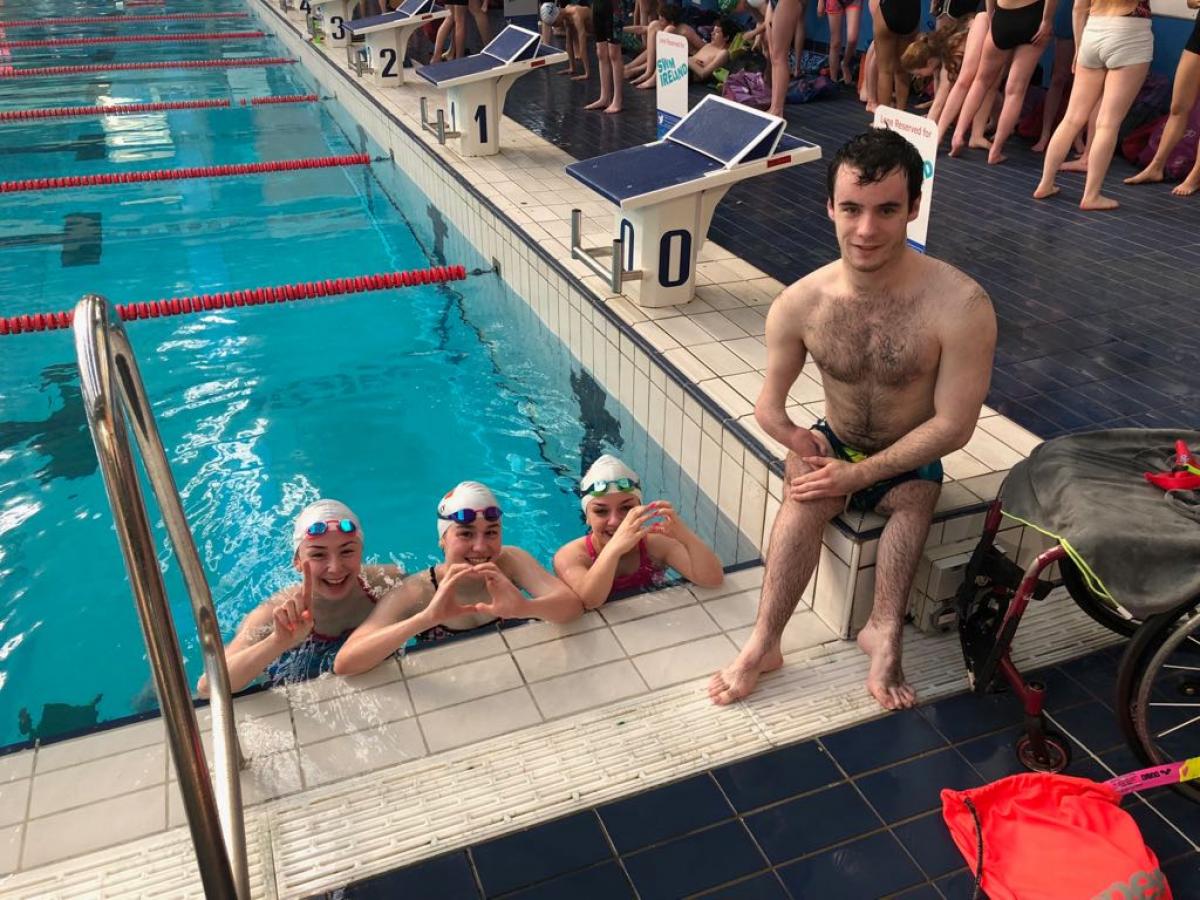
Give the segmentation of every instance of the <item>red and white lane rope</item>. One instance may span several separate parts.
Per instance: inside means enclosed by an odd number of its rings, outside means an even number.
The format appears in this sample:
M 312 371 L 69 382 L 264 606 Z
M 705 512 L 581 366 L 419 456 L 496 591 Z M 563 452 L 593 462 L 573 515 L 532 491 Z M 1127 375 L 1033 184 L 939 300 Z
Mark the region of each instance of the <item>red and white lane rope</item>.
M 244 58 L 168 61 L 132 63 L 109 63 L 57 66 L 20 68 L 9 66 L 0 66 L 0 78 L 38 77 L 42 76 L 120 71 L 152 70 L 262 67 L 294 64 L 297 60 L 283 57 L 265 57 L 261 58 Z
M 134 43 L 175 43 L 262 38 L 266 36 L 264 31 L 251 30 L 249 31 L 190 33 L 183 34 L 122 35 L 57 38 L 5 41 L 0 41 L 0 48 L 15 49 L 25 49 Z
M 235 291 L 116 305 L 117 314 L 123 320 L 156 318 L 228 308 L 288 302 L 353 293 L 359 293 L 463 280 L 468 276 L 463 265 L 452 265 L 405 271 L 399 271 Z M 0 318 L 0 336 L 63 329 L 71 326 L 73 311 L 29 314 Z
M 24 19 L 0 21 L 0 28 L 17 28 L 50 27 L 62 25 L 99 24 L 119 24 L 176 21 L 191 21 L 235 18 L 240 19 L 249 18 L 249 14 L 240 12 L 213 12 L 205 13 L 152 14 L 128 16 L 120 15 L 61 17 L 53 17 L 38 19 Z
M 235 104 L 230 98 L 218 99 L 152 102 L 101 106 L 52 107 L 0 111 L 0 123 L 47 119 L 138 114 L 177 110 L 232 108 Z M 315 102 L 320 99 L 316 94 L 257 97 L 239 100 L 237 106 L 255 106 Z
M 162 181 L 170 181 L 214 177 L 237 176 L 270 172 L 303 170 L 367 164 L 372 161 L 368 154 L 348 155 L 238 164 L 191 167 L 176 169 L 127 172 L 29 179 L 0 182 L 0 193 L 9 193 Z

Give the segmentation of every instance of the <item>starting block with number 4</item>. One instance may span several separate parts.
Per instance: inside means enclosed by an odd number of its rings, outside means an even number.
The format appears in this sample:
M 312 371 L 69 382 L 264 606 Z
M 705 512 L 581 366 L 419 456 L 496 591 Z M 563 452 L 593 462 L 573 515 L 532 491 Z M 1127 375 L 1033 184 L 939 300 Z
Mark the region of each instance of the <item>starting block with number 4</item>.
M 578 211 L 573 216 L 571 255 L 608 281 L 614 293 L 621 293 L 624 280 L 632 278 L 641 280 L 638 302 L 647 308 L 688 303 L 694 294 L 696 262 L 718 203 L 733 184 L 769 172 L 819 160 L 821 147 L 783 133 L 787 121 L 710 94 L 668 131 L 662 140 L 570 164 L 565 171 L 618 206 L 615 221 L 613 248 L 588 249 L 580 246 Z M 595 259 L 612 253 L 611 268 Z

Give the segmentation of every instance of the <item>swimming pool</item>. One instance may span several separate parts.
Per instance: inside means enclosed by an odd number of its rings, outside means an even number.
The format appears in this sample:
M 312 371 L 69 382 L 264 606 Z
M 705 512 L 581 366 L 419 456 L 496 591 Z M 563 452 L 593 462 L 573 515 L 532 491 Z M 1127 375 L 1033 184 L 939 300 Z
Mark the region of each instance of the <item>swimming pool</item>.
M 345 499 L 364 520 L 368 556 L 419 568 L 437 556 L 432 508 L 440 495 L 462 477 L 484 480 L 495 488 L 506 508 L 506 537 L 547 562 L 554 549 L 582 531 L 574 488 L 583 460 L 612 449 L 640 470 L 649 493 L 671 499 L 728 564 L 754 556 L 754 548 L 579 364 L 520 298 L 492 273 L 456 284 L 132 323 L 129 331 L 227 636 L 245 612 L 291 579 L 287 525 L 292 515 L 319 493 Z M 66 309 L 87 290 L 121 302 L 454 263 L 481 270 L 491 267 L 396 167 L 384 163 L 371 166 L 0 196 L 0 315 Z M 22 739 L 21 710 L 41 738 L 86 719 L 112 720 L 155 705 L 149 671 L 82 409 L 69 335 L 58 332 L 4 338 L 0 383 L 0 746 Z M 4 179 L 286 159 L 360 152 L 382 155 L 338 106 L 326 102 L 242 109 L 239 99 L 314 92 L 299 66 L 174 70 L 0 81 L 0 109 L 233 97 L 235 108 L 0 124 Z M 188 604 L 167 548 L 161 555 L 192 678 L 201 670 Z M 206 44 L 129 44 L 113 49 L 114 60 L 215 58 L 219 49 Z M 236 56 L 285 56 L 273 39 L 238 40 Z M 21 5 L 20 16 L 74 14 L 42 3 Z M 46 64 L 51 56 L 12 51 L 14 66 Z M 77 64 L 108 48 L 63 48 Z M 205 10 L 244 10 L 228 0 L 204 4 Z M 253 20 L 236 20 L 221 31 L 251 29 Z M 165 24 L 119 31 L 167 32 Z

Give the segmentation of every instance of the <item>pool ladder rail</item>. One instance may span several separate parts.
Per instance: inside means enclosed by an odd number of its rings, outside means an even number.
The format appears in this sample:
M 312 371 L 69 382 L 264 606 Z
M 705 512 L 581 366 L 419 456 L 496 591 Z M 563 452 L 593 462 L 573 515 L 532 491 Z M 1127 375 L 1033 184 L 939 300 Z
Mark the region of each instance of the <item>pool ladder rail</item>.
M 127 334 L 112 305 L 100 295 L 88 294 L 76 304 L 72 327 L 86 416 L 97 454 L 148 653 L 206 897 L 250 900 L 250 890 L 239 772 L 243 763 L 237 739 L 230 686 L 222 639 L 210 592 Z M 188 592 L 210 688 L 216 791 L 210 776 L 195 711 L 129 438 L 131 428 Z

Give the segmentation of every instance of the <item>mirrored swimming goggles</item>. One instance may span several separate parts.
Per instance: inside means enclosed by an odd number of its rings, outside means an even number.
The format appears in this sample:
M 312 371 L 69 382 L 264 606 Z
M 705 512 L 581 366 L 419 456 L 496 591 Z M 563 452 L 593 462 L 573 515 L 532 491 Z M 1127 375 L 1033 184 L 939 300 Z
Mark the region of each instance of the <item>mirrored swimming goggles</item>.
M 343 534 L 356 534 L 357 526 L 352 519 L 343 518 L 333 520 L 317 521 L 307 527 L 306 534 L 310 537 L 318 537 L 335 530 Z
M 481 510 L 469 509 L 462 509 L 446 515 L 439 514 L 438 518 L 460 524 L 471 524 L 480 516 L 488 522 L 496 522 L 500 520 L 503 513 L 499 507 L 492 506 Z
M 582 490 L 584 494 L 592 496 L 600 496 L 612 491 L 625 492 L 636 490 L 640 490 L 640 484 L 637 480 L 625 477 L 612 480 L 598 480 Z

